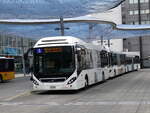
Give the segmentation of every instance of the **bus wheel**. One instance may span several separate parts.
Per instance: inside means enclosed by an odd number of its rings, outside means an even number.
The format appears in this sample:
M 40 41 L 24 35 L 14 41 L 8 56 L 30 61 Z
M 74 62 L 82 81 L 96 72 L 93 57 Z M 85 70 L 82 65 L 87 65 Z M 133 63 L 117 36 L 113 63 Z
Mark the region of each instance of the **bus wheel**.
M 0 83 L 4 82 L 3 81 L 2 75 L 0 75 Z
M 127 69 L 126 73 L 130 72 L 129 71 L 129 67 L 127 65 Z
M 114 78 L 116 75 L 116 70 L 114 70 Z
M 85 88 L 87 88 L 89 84 L 88 82 L 88 78 L 86 74 L 85 81 Z
M 105 81 L 105 74 L 106 73 L 102 72 L 102 81 Z

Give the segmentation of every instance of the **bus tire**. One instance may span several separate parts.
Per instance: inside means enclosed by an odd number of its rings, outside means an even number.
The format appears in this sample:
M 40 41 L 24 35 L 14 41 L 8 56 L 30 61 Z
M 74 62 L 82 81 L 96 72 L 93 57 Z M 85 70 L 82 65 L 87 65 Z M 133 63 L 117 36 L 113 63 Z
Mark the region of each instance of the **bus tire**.
M 2 75 L 0 75 L 0 83 L 4 82 L 3 81 Z
M 126 73 L 130 72 L 129 71 L 129 67 L 127 65 L 127 69 Z
M 104 83 L 105 79 L 105 74 L 106 73 L 102 72 L 102 80 Z
M 116 70 L 114 70 L 114 78 L 116 75 Z
M 88 77 L 86 74 L 85 79 L 85 88 L 87 88 L 89 86 Z

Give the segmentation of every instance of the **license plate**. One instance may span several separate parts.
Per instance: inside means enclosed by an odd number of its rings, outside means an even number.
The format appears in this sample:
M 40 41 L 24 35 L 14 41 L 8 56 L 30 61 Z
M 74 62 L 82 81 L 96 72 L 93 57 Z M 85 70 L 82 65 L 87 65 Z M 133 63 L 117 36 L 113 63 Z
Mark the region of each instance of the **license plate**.
M 50 86 L 50 89 L 56 89 L 56 86 Z

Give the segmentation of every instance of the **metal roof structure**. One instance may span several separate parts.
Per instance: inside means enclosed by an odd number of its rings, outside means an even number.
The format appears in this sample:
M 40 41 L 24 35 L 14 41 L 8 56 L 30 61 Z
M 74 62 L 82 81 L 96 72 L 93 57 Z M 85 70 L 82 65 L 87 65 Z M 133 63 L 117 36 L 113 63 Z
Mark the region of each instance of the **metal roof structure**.
M 100 39 L 101 35 L 102 37 L 103 35 L 104 39 L 115 38 L 128 38 L 138 36 L 149 36 L 150 34 L 150 30 L 121 30 L 113 29 L 111 25 L 109 24 L 95 24 L 93 23 L 90 25 L 94 27 L 91 29 L 93 30 L 89 31 L 89 27 L 90 23 L 67 23 L 65 24 L 64 24 L 67 29 L 65 31 L 65 36 L 71 36 L 78 37 L 82 39 L 92 39 L 90 38 L 96 39 Z M 0 24 L 0 33 L 5 33 L 13 34 L 24 37 L 28 37 L 36 40 L 41 38 L 44 37 L 56 36 L 60 36 L 61 34 L 59 30 L 56 29 L 59 28 L 59 24 L 40 24 L 28 25 L 24 25 L 4 24 Z
M 88 15 L 100 13 L 100 16 L 105 11 L 113 8 L 117 6 L 125 0 L 0 0 L 0 23 L 4 23 L 0 25 L 0 33 L 4 33 L 13 34 L 20 36 L 28 37 L 36 39 L 38 39 L 42 37 L 53 36 L 59 36 L 61 32 L 57 30 L 60 26 L 58 21 L 58 19 L 56 23 L 51 21 L 56 21 L 61 15 L 65 18 L 72 18 L 76 17 L 77 20 L 73 22 L 69 23 L 65 23 L 65 27 L 70 28 L 65 30 L 65 35 L 77 36 L 83 39 L 86 38 L 99 38 L 102 36 L 106 38 L 125 38 L 137 36 L 145 36 L 150 35 L 150 30 L 148 30 L 150 27 L 148 26 L 136 26 L 137 29 L 140 29 L 147 28 L 147 30 L 141 30 L 135 31 L 137 30 L 131 31 L 130 29 L 123 31 L 125 30 L 120 30 L 114 29 L 112 31 L 112 26 L 111 26 L 108 21 L 113 19 L 106 20 L 108 23 L 104 24 L 102 21 L 98 23 L 93 21 L 89 17 L 88 20 L 86 15 Z M 127 26 L 121 25 L 116 26 L 120 29 L 135 28 L 130 25 Z M 92 25 L 93 26 L 91 31 L 89 31 L 89 27 Z M 114 21 L 110 23 L 113 25 L 115 25 Z M 24 25 L 28 22 L 30 24 L 26 25 Z M 80 21 L 82 20 L 87 20 L 85 21 Z M 95 18 L 96 22 L 99 18 L 96 20 Z M 20 24 L 17 23 L 20 22 Z M 55 20 L 50 20 L 53 19 Z
M 63 16 L 65 18 L 72 17 L 76 17 L 85 15 L 93 13 L 102 12 L 108 10 L 117 6 L 122 2 L 125 0 L 0 0 L 0 19 L 42 19 L 54 19 L 61 17 L 59 16 Z

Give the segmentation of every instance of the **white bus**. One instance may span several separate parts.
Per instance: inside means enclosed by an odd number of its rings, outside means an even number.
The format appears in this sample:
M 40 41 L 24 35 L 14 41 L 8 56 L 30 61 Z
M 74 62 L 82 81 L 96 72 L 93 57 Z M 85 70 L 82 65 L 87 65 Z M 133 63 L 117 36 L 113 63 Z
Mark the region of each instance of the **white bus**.
M 133 71 L 140 69 L 140 57 L 139 52 L 124 52 L 124 53 L 126 56 L 126 72 L 130 72 Z
M 111 72 L 110 77 L 114 77 L 119 75 L 125 73 L 125 69 L 126 63 L 125 64 L 126 55 L 122 53 L 116 52 L 111 51 L 109 54 L 109 58 L 111 63 L 110 62 L 110 66 L 112 69 L 112 74 Z
M 104 81 L 112 77 L 116 76 L 120 74 L 125 73 L 125 54 L 121 54 L 110 52 L 106 49 L 102 47 L 93 45 L 85 42 L 77 38 L 68 36 L 63 36 L 58 37 L 49 37 L 40 39 L 35 45 L 33 49 L 34 62 L 33 67 L 33 74 L 32 78 L 33 84 L 33 89 L 36 90 L 77 90 L 99 82 Z

